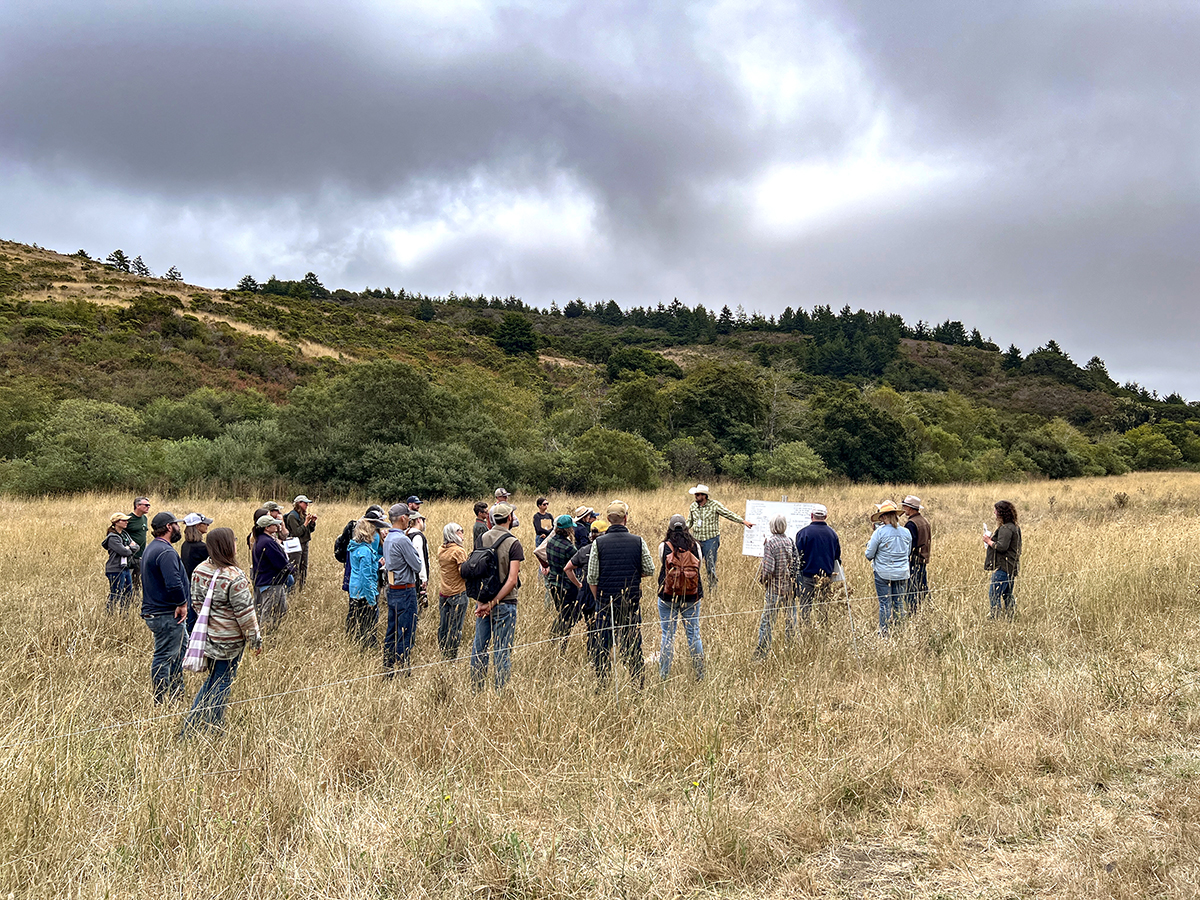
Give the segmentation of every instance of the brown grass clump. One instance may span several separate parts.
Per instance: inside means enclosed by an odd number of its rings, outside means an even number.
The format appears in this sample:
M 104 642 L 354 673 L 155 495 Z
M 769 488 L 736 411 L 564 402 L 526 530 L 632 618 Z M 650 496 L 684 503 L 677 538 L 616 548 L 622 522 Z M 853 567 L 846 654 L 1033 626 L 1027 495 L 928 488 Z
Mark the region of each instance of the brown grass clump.
M 100 541 L 109 513 L 129 505 L 127 496 L 35 501 L 0 500 L 0 747 L 0 891 L 17 897 L 182 896 L 480 897 L 1193 896 L 1200 892 L 1200 695 L 1197 691 L 1197 475 L 1183 474 L 1021 485 L 940 487 L 922 491 L 934 529 L 933 601 L 922 615 L 880 640 L 865 545 L 869 504 L 910 488 L 833 487 L 791 497 L 826 502 L 843 543 L 853 598 L 761 662 L 751 658 L 762 596 L 734 525 L 723 531 L 721 592 L 703 604 L 708 679 L 693 684 L 681 634 L 672 679 L 636 692 L 621 672 L 614 689 L 597 693 L 577 630 L 563 659 L 546 642 L 550 620 L 531 572 L 523 580 L 513 678 L 504 695 L 470 693 L 464 659 L 443 665 L 435 648 L 436 612 L 421 619 L 414 677 L 381 682 L 378 657 L 357 653 L 342 636 L 345 604 L 331 540 L 366 504 L 321 504 L 309 587 L 261 657 L 243 661 L 225 735 L 176 744 L 182 708 L 155 709 L 148 690 L 149 635 L 138 618 L 106 617 Z M 1001 496 L 1017 502 L 1026 546 L 1015 623 L 988 623 L 981 528 Z M 669 514 L 686 509 L 687 495 L 678 487 L 629 496 L 633 528 L 657 545 Z M 243 534 L 255 501 L 155 497 L 155 510 L 202 511 Z M 434 543 L 450 519 L 470 525 L 470 503 L 437 502 L 425 506 Z M 646 654 L 659 650 L 653 600 L 643 602 Z M 610 499 L 555 496 L 553 511 Z M 713 493 L 736 510 L 745 494 L 725 484 Z

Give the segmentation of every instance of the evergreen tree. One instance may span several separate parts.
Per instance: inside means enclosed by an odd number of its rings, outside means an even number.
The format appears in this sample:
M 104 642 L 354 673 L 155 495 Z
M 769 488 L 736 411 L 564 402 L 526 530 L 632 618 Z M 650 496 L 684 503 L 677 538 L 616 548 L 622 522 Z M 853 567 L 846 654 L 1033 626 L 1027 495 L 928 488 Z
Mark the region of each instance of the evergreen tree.
M 329 296 L 329 291 L 325 288 L 316 275 L 312 272 L 308 272 L 300 282 L 307 289 L 307 296 L 316 299 L 327 299 Z
M 180 282 L 183 280 L 183 276 L 176 266 L 172 265 L 167 271 L 165 275 L 165 279 L 174 282 Z
M 722 307 L 722 308 L 717 320 L 717 332 L 720 334 L 729 334 L 733 329 L 734 324 L 733 315 L 727 304 Z
M 256 293 L 259 291 L 259 285 L 252 275 L 247 274 L 241 278 L 237 285 L 236 290 L 241 292 Z
M 106 262 L 113 268 L 120 272 L 129 273 L 131 270 L 131 262 L 121 249 L 116 249 L 106 257 Z
M 433 302 L 429 297 L 423 296 L 419 302 L 416 316 L 419 320 L 427 322 L 431 321 L 435 318 L 436 312 Z
M 130 269 L 133 274 L 143 277 L 152 277 L 152 273 L 147 264 L 145 264 L 140 255 L 131 260 Z
M 1010 344 L 1010 346 L 1003 356 L 1002 361 L 1002 367 L 1006 370 L 1020 370 L 1023 360 L 1021 352 L 1014 344 Z

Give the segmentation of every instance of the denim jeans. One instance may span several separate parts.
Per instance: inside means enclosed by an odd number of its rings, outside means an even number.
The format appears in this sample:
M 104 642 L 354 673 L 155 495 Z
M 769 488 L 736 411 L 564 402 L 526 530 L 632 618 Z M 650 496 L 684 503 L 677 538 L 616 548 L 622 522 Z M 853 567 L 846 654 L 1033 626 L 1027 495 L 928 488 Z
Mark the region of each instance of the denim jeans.
M 444 659 L 449 660 L 457 658 L 463 635 L 463 625 L 468 604 L 468 594 L 464 591 L 458 594 L 450 596 L 439 596 L 439 624 L 437 640 Z
M 113 613 L 119 607 L 123 613 L 131 607 L 133 598 L 132 574 L 130 568 L 123 568 L 115 573 L 105 573 L 110 585 L 110 591 L 106 605 L 106 612 Z
M 346 620 L 346 634 L 364 650 L 368 650 L 378 646 L 377 625 L 379 614 L 378 597 L 365 597 L 357 598 L 351 597 L 348 601 L 348 610 Z
M 764 605 L 758 635 L 757 655 L 764 655 L 769 648 L 772 640 L 772 628 L 778 611 L 782 609 L 784 613 L 784 635 L 787 640 L 794 639 L 797 623 L 797 613 L 796 606 L 791 596 L 779 595 L 768 590 L 765 595 Z
M 488 615 L 476 617 L 475 633 L 470 665 L 472 685 L 475 691 L 481 690 L 487 677 L 489 643 L 491 646 L 496 691 L 503 689 L 510 677 L 512 664 L 511 658 L 517 617 L 517 604 L 501 602 Z
M 389 676 L 397 665 L 404 674 L 409 674 L 411 663 L 411 652 L 415 637 L 418 598 L 416 587 L 398 589 L 389 587 L 387 591 L 388 618 L 384 642 L 384 669 Z
M 202 726 L 221 727 L 227 707 L 232 685 L 241 657 L 240 655 L 234 659 L 224 660 L 209 659 L 209 677 L 196 696 L 190 711 L 184 722 L 181 734 L 185 734 L 190 730 L 197 730 Z
M 697 681 L 704 677 L 704 653 L 699 628 L 700 603 L 698 599 L 690 603 L 676 605 L 658 597 L 658 609 L 662 634 L 659 665 L 661 678 L 665 680 L 669 675 L 673 657 L 674 640 L 678 621 L 682 621 Z
M 999 569 L 993 572 L 989 585 L 990 616 L 995 617 L 1003 615 L 1011 619 L 1015 614 L 1015 602 L 1013 594 L 1016 576 Z
M 879 618 L 881 634 L 886 637 L 888 633 L 889 624 L 900 622 L 904 611 L 904 600 L 907 590 L 908 579 L 892 580 L 887 580 L 875 573 L 874 579 L 879 603 Z
M 906 603 L 909 615 L 915 615 L 924 601 L 928 599 L 929 592 L 927 574 L 927 563 L 920 561 L 910 563 L 910 576 L 907 591 Z
M 154 638 L 154 648 L 150 671 L 155 703 L 162 703 L 164 699 L 175 699 L 183 695 L 182 658 L 184 647 L 185 626 L 182 621 L 176 621 L 172 612 L 143 618 Z
M 699 542 L 704 560 L 706 570 L 709 580 L 710 585 L 717 583 L 718 579 L 716 572 L 717 556 L 720 544 L 720 535 Z

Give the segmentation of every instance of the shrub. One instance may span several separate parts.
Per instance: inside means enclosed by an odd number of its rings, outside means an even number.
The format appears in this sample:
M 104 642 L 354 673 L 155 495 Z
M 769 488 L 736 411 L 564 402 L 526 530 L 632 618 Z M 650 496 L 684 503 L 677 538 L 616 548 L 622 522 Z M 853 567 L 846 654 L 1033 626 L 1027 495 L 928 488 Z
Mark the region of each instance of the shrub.
M 757 479 L 771 485 L 801 485 L 822 483 L 829 475 L 829 469 L 817 453 L 805 441 L 794 441 L 781 444 L 768 453 L 760 453 L 755 455 L 753 463 L 754 474 Z
M 595 426 L 577 438 L 573 443 L 567 459 L 569 489 L 581 491 L 601 491 L 626 487 L 647 490 L 658 488 L 665 465 L 661 454 L 645 439 L 633 434 Z

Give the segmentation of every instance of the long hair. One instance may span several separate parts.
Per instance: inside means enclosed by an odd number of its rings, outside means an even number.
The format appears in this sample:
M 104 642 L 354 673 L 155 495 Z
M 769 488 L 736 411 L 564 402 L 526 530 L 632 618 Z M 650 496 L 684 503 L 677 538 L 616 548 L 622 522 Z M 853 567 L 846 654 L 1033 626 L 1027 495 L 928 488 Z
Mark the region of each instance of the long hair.
M 199 530 L 200 525 L 187 525 L 184 530 L 184 540 L 188 542 L 196 542 L 200 541 L 204 538 Z
M 353 541 L 368 544 L 372 543 L 378 530 L 377 526 L 364 517 L 357 521 L 353 530 Z
M 682 552 L 686 551 L 695 554 L 697 542 L 686 524 L 678 524 L 668 528 L 663 541 L 677 551 Z
M 994 508 L 998 519 L 1003 523 L 1017 524 L 1017 511 L 1015 506 L 1012 502 L 1005 500 L 996 501 Z
M 236 540 L 233 530 L 228 527 L 218 527 L 208 533 L 206 542 L 210 561 L 221 568 L 235 567 L 237 563 L 236 558 Z
M 878 520 L 882 523 L 897 527 L 899 524 L 899 514 L 895 512 L 886 512 L 878 514 Z

